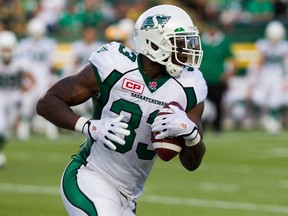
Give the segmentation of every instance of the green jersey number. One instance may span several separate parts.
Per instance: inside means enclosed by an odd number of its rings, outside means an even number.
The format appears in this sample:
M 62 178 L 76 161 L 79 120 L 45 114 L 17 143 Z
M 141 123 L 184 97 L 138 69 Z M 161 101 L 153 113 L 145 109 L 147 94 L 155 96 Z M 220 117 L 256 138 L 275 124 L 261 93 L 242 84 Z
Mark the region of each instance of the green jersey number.
M 119 48 L 119 52 L 124 55 L 128 58 L 133 62 L 135 62 L 137 58 L 136 54 L 133 52 L 128 52 L 122 44 L 120 44 Z
M 122 111 L 129 113 L 131 115 L 130 119 L 128 123 L 128 130 L 130 130 L 130 135 L 125 137 L 125 145 L 121 145 L 117 143 L 113 143 L 116 145 L 117 149 L 118 152 L 123 153 L 127 152 L 131 150 L 134 142 L 135 142 L 136 133 L 135 130 L 139 127 L 143 113 L 140 106 L 139 105 L 129 101 L 123 99 L 119 99 L 112 104 L 111 111 L 119 115 Z M 139 142 L 138 144 L 137 142 L 137 147 L 136 152 L 139 158 L 145 160 L 151 160 L 154 158 L 155 154 L 154 150 L 149 150 L 148 148 L 148 144 L 143 143 Z M 157 114 L 157 110 L 149 115 L 148 119 L 146 123 L 151 124 L 153 120 L 156 116 Z

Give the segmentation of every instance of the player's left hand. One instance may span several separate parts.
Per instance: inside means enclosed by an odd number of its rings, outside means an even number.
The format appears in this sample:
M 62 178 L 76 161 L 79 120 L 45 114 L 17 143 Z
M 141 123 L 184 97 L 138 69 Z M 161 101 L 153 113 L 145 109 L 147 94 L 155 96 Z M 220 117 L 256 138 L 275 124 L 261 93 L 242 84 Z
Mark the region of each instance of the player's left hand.
M 161 132 L 154 138 L 159 139 L 163 139 L 169 137 L 176 137 L 183 136 L 184 139 L 193 140 L 197 137 L 199 136 L 198 130 L 196 124 L 188 118 L 186 112 L 173 105 L 169 105 L 169 110 L 170 108 L 173 112 L 174 113 L 163 114 L 165 115 L 160 115 L 155 118 L 153 123 L 152 126 L 152 131 L 155 132 Z

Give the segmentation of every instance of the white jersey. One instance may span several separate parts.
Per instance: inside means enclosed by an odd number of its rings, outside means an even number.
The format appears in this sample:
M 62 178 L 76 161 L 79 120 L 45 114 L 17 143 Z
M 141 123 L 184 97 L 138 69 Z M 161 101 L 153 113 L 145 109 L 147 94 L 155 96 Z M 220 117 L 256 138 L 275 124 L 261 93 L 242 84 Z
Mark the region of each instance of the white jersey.
M 0 58 L 0 120 L 1 118 L 0 125 L 0 135 L 8 135 L 9 130 L 12 125 L 17 117 L 16 113 L 18 104 L 20 100 L 20 89 L 22 85 L 23 79 L 23 74 L 24 70 L 18 61 L 13 60 L 7 65 L 3 63 Z
M 150 138 L 151 136 L 151 125 L 158 111 L 167 103 L 172 101 L 176 101 L 182 105 L 187 111 L 194 107 L 205 99 L 207 95 L 207 86 L 200 71 L 197 69 L 184 70 L 179 78 L 173 78 L 168 75 L 158 80 L 153 80 L 148 77 L 142 69 L 141 61 L 137 54 L 117 42 L 104 45 L 97 51 L 93 52 L 89 59 L 93 67 L 98 82 L 100 87 L 100 95 L 93 96 L 94 104 L 94 119 L 104 119 L 107 117 L 115 117 L 122 113 L 125 116 L 124 121 L 128 123 L 131 134 L 125 137 L 125 145 L 114 143 L 117 147 L 116 151 L 111 150 L 102 144 L 94 143 L 87 141 L 82 147 L 78 155 L 73 158 L 82 163 L 92 170 L 96 170 L 108 178 L 121 191 L 133 197 L 139 197 L 142 193 L 144 183 L 151 169 L 156 157 Z
M 47 89 L 52 81 L 52 76 L 51 71 L 53 64 L 53 59 L 56 49 L 56 42 L 52 39 L 45 37 L 37 41 L 31 38 L 27 38 L 23 40 L 19 43 L 19 47 L 17 51 L 18 56 L 20 61 L 29 66 L 29 70 L 33 75 L 35 79 L 37 88 L 41 95 Z
M 24 70 L 24 69 L 18 61 L 14 60 L 13 60 L 8 64 L 4 64 L 0 58 L 0 92 L 3 93 L 19 91 L 20 87 L 21 87 L 22 77 Z
M 269 75 L 273 74 L 282 76 L 285 71 L 285 58 L 287 58 L 288 54 L 288 42 L 284 41 L 280 41 L 279 43 L 273 44 L 271 41 L 267 40 L 260 40 L 256 43 L 256 47 L 258 48 L 262 55 L 264 59 L 264 63 L 262 72 L 265 73 L 269 73 Z
M 282 106 L 285 94 L 282 88 L 284 75 L 287 73 L 285 62 L 288 57 L 288 44 L 285 40 L 274 44 L 267 40 L 260 40 L 256 44 L 262 55 L 263 61 L 263 65 L 260 70 L 252 74 L 252 78 L 255 84 L 253 89 L 252 96 L 252 101 L 259 106 L 266 106 L 271 109 L 276 109 Z M 266 99 L 269 98 L 269 100 Z

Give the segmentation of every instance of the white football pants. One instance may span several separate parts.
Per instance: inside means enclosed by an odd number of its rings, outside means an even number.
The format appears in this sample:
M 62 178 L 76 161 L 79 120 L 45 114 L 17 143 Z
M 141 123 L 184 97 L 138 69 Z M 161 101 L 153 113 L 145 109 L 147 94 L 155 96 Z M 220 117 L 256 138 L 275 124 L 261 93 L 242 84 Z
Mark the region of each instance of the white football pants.
M 67 167 L 63 174 L 61 184 L 61 194 L 64 205 L 67 211 L 70 216 L 136 216 L 136 201 L 128 198 L 122 193 L 106 178 L 102 175 L 96 171 L 92 171 L 87 168 L 78 161 L 73 160 Z

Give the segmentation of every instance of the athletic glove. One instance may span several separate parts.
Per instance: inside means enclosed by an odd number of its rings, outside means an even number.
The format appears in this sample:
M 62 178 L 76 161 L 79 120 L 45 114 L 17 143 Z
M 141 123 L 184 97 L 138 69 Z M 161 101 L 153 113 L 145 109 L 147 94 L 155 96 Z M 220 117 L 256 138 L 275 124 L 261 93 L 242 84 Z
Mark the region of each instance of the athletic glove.
M 169 137 L 177 137 L 182 136 L 185 140 L 185 144 L 188 146 L 193 146 L 200 142 L 201 138 L 201 137 L 198 131 L 197 127 L 194 122 L 189 119 L 185 111 L 184 111 L 173 105 L 169 105 L 169 109 L 173 111 L 173 113 L 166 114 L 160 115 L 155 118 L 153 123 L 152 126 L 152 131 L 155 132 L 160 132 L 159 134 L 154 137 L 157 139 L 163 139 Z
M 116 150 L 116 146 L 111 142 L 113 141 L 119 144 L 124 145 L 125 143 L 124 136 L 128 136 L 130 135 L 130 131 L 126 129 L 129 125 L 127 123 L 121 122 L 124 116 L 122 115 L 121 115 L 115 118 L 107 118 L 99 120 L 89 120 L 83 117 L 80 117 L 77 122 L 75 126 L 75 130 L 78 131 L 82 130 L 81 131 L 85 136 L 89 138 L 93 141 L 97 141 L 102 143 L 109 147 L 110 149 L 115 150 Z M 80 129 L 81 127 L 82 125 L 82 129 Z

